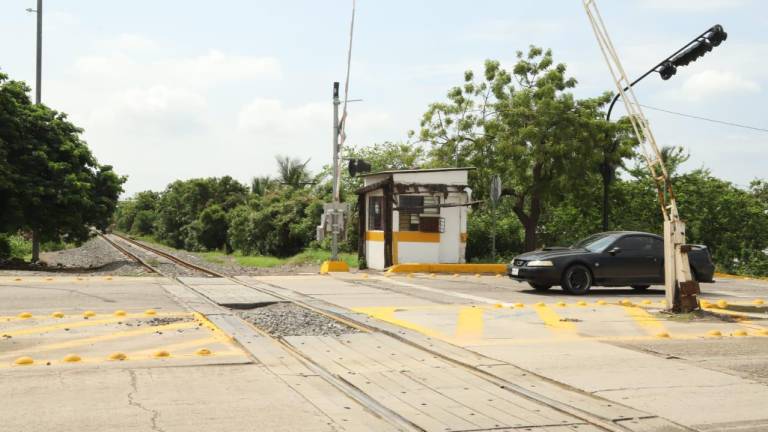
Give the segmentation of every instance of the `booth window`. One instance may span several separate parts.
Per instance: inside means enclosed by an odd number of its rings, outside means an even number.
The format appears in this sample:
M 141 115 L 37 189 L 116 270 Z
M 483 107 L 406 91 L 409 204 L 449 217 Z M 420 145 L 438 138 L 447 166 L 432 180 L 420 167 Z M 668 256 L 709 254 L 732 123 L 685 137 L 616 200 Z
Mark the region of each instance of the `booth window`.
M 368 230 L 383 230 L 383 196 L 373 196 L 369 197 L 368 208 Z
M 400 195 L 398 209 L 399 213 L 399 231 L 407 231 L 440 232 L 440 210 L 439 206 L 440 202 L 439 197 L 433 196 Z

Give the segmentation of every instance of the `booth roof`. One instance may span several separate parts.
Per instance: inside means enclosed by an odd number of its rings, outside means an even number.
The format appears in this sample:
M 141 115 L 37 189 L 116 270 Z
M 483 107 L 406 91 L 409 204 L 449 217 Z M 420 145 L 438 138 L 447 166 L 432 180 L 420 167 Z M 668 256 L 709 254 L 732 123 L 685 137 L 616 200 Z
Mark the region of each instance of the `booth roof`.
M 457 167 L 453 168 L 441 168 L 419 169 L 388 170 L 375 172 L 373 173 L 360 174 L 360 177 L 365 177 L 377 175 L 387 174 L 408 173 L 431 172 L 461 171 L 463 170 L 465 171 L 474 170 L 476 167 Z

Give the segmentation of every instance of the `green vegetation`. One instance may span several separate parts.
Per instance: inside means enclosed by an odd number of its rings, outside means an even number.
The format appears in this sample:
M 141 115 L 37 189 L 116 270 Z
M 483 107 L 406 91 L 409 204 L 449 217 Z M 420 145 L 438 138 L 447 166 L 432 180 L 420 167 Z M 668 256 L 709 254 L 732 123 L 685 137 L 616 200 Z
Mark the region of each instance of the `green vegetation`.
M 55 111 L 44 105 L 32 104 L 28 94 L 31 89 L 23 82 L 9 80 L 7 75 L 0 73 L 0 210 L 0 233 L 13 235 L 21 232 L 33 234 L 34 242 L 79 243 L 89 238 L 90 227 L 105 228 L 110 223 L 125 178 L 118 176 L 109 165 L 99 165 L 80 136 L 83 131 L 68 120 L 66 114 Z M 8 253 L 11 247 L 1 246 L 0 254 Z M 7 244 L 10 240 L 0 239 L 0 243 Z
M 578 99 L 571 94 L 578 83 L 566 74 L 566 65 L 555 62 L 553 53 L 532 46 L 527 53 L 519 52 L 517 62 L 507 71 L 499 62 L 487 60 L 482 76 L 467 70 L 460 85 L 448 90 L 447 100 L 430 104 L 423 116 L 416 143 L 389 142 L 344 148 L 344 159 L 361 158 L 371 163 L 373 171 L 419 167 L 474 166 L 470 176 L 471 199 L 482 201 L 469 212 L 466 260 L 480 262 L 490 260 L 491 213 L 488 201 L 490 178 L 501 175 L 503 190 L 497 213 L 497 259 L 506 260 L 521 252 L 543 246 L 568 245 L 601 229 L 602 193 L 608 189 L 610 229 L 660 232 L 662 224 L 655 188 L 642 161 L 635 152 L 636 141 L 626 118 L 610 124 L 604 120 L 606 104 L 613 95 L 606 93 L 594 98 Z M 306 161 L 278 156 L 278 178 L 254 177 L 249 188 L 228 177 L 176 181 L 161 192 L 143 192 L 120 204 L 116 215 L 116 228 L 137 235 L 150 236 L 169 246 L 199 252 L 212 263 L 232 259 L 243 265 L 259 267 L 321 262 L 328 257 L 327 244 L 313 240 L 324 202 L 330 201 L 331 185 L 329 167 L 314 175 L 306 170 Z M 768 181 L 756 180 L 746 189 L 716 178 L 705 167 L 682 174 L 677 169 L 688 157 L 680 147 L 663 148 L 663 157 L 673 178 L 679 209 L 687 225 L 688 242 L 708 245 L 720 271 L 757 276 L 768 276 Z M 342 170 L 342 201 L 355 202 L 354 190 L 361 186 L 361 178 L 351 178 Z M 357 215 L 353 207 L 352 221 L 341 249 L 347 253 L 357 250 Z M 356 266 L 356 258 L 347 254 L 344 259 Z

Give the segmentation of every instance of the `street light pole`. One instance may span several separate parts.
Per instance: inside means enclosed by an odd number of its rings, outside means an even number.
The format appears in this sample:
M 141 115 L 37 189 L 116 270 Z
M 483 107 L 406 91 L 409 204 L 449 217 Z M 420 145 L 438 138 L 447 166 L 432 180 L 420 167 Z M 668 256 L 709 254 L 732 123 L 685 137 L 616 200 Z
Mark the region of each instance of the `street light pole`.
M 36 77 L 35 98 L 35 102 L 37 105 L 41 104 L 41 92 L 42 70 L 42 28 L 43 6 L 43 0 L 37 0 L 37 9 L 35 10 L 28 8 L 27 11 L 36 13 L 37 22 L 36 53 Z M 39 234 L 34 228 L 32 231 L 32 262 L 39 262 L 40 242 Z
M 340 202 L 339 183 L 338 179 L 340 174 L 339 169 L 339 135 L 340 131 L 339 118 L 339 107 L 340 103 L 339 96 L 339 83 L 334 81 L 333 88 L 333 166 L 333 194 L 332 201 L 334 205 L 338 205 Z M 331 251 L 331 261 L 338 261 L 338 237 L 339 229 L 338 210 L 335 206 L 331 213 L 332 244 Z

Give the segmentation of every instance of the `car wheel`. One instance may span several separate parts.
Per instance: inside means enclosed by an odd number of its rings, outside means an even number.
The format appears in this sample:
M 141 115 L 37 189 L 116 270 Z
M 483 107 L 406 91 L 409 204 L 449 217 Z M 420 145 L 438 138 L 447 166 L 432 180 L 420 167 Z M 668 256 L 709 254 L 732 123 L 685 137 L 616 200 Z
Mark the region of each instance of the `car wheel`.
M 632 288 L 637 291 L 642 291 L 646 290 L 651 286 L 649 285 L 631 285 L 631 289 Z
M 544 291 L 549 290 L 552 286 L 550 285 L 528 282 L 529 285 L 537 291 Z
M 591 287 L 592 283 L 592 277 L 588 268 L 582 265 L 575 265 L 568 268 L 563 275 L 562 282 L 562 286 L 564 290 L 571 294 L 578 295 L 582 295 L 587 294 Z

